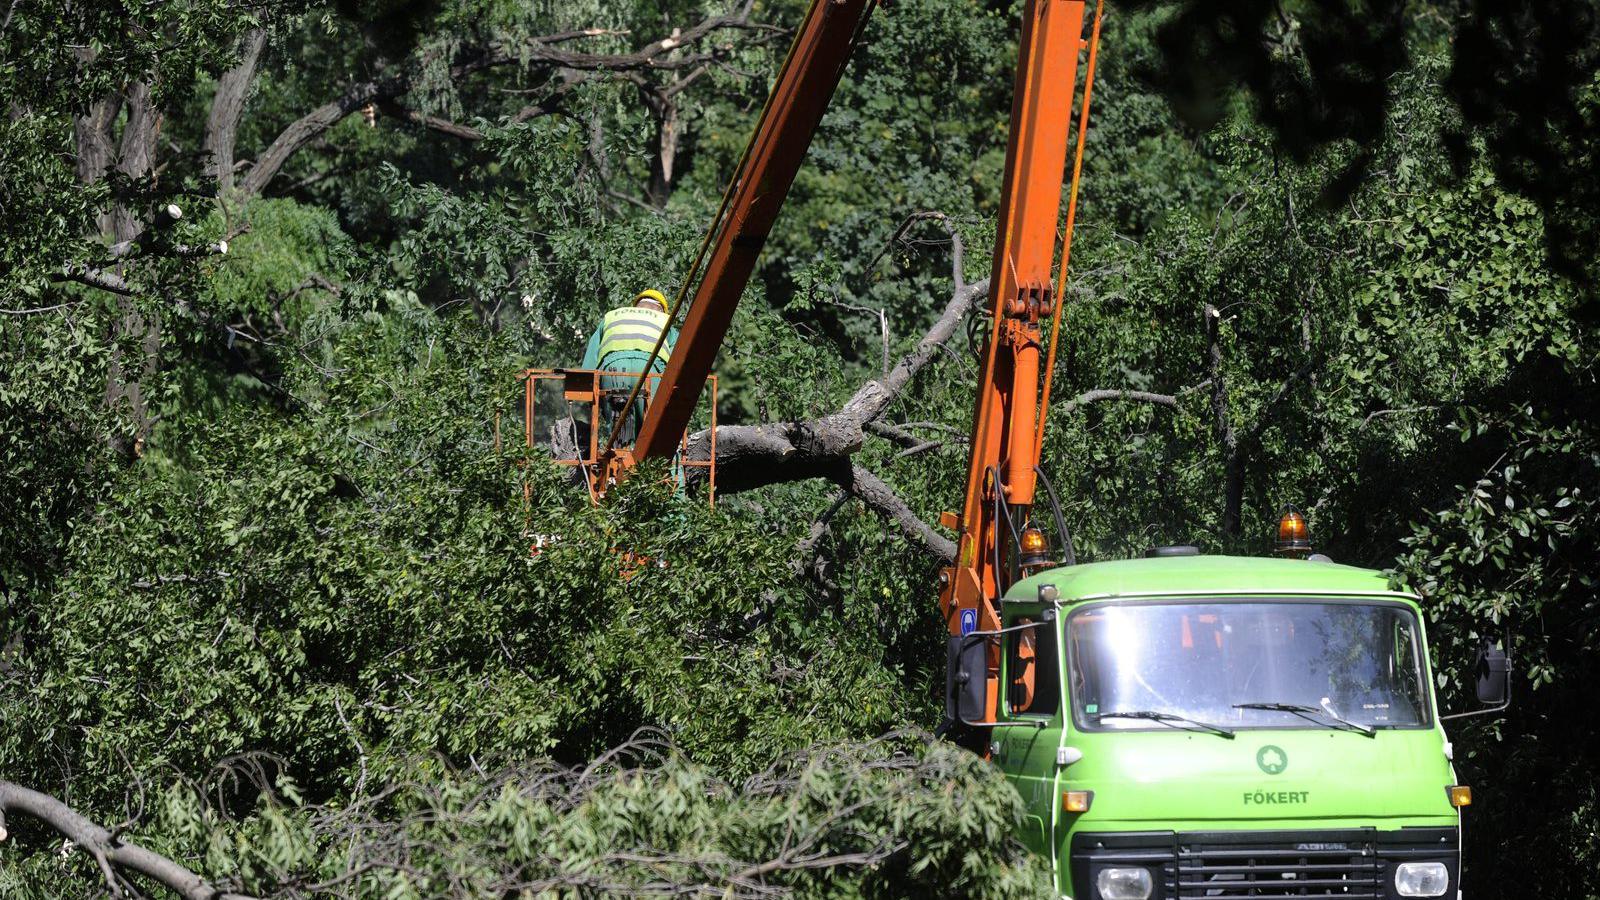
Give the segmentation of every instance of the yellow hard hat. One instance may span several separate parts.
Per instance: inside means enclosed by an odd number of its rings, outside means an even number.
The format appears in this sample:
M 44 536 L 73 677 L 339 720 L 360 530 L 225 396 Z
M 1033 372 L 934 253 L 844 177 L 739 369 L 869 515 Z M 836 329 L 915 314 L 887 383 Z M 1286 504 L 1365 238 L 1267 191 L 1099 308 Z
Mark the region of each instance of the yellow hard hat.
M 638 293 L 634 299 L 635 306 L 641 301 L 647 299 L 654 300 L 659 303 L 664 311 L 670 312 L 670 303 L 663 293 L 654 289 L 647 289 Z

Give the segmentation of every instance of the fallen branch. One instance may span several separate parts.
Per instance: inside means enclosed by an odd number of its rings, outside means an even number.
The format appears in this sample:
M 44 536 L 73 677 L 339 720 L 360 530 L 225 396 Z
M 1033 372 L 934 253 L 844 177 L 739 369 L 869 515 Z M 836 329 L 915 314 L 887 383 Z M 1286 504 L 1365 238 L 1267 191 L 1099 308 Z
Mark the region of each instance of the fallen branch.
M 5 815 L 11 813 L 21 813 L 41 821 L 89 854 L 95 860 L 111 897 L 124 896 L 117 870 L 121 868 L 150 878 L 188 900 L 253 900 L 246 895 L 224 891 L 177 862 L 134 843 L 122 840 L 52 796 L 0 779 L 0 841 L 6 838 Z
M 716 431 L 718 490 L 722 495 L 772 484 L 819 478 L 838 481 L 839 465 L 861 448 L 867 431 L 937 353 L 941 345 L 955 335 L 966 316 L 987 293 L 988 279 L 955 290 L 943 313 L 910 353 L 901 358 L 884 376 L 869 380 L 835 413 L 815 419 L 742 426 L 720 426 Z M 689 436 L 687 459 L 708 460 L 712 437 L 709 429 Z
M 852 465 L 834 480 L 841 488 L 860 500 L 868 507 L 894 523 L 909 537 L 932 555 L 945 562 L 954 561 L 956 547 L 953 541 L 939 534 L 930 526 L 919 518 L 889 485 L 860 465 Z

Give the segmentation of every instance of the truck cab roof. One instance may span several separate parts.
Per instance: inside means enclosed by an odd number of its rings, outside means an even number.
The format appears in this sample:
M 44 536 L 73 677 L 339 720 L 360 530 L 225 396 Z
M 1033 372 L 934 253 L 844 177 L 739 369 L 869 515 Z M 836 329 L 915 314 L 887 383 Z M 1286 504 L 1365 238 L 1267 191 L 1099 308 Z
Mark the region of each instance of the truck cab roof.
M 1388 578 L 1380 571 L 1326 562 L 1294 559 L 1199 555 L 1110 561 L 1053 568 L 1021 580 L 1006 593 L 1006 600 L 1016 602 L 1037 601 L 1040 586 L 1055 585 L 1062 603 L 1121 598 L 1183 596 L 1369 596 L 1416 601 L 1415 595 L 1391 589 Z

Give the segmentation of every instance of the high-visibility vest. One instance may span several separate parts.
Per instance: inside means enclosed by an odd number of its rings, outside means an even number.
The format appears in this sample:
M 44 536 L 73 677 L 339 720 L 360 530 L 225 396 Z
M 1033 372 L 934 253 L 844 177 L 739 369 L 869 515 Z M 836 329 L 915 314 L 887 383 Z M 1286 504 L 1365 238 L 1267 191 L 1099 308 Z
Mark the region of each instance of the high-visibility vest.
M 662 330 L 668 326 L 669 318 L 665 312 L 631 306 L 612 310 L 603 316 L 599 355 L 603 367 L 605 358 L 614 353 L 635 352 L 648 356 L 654 348 Z M 670 358 L 671 347 L 664 344 L 658 359 L 664 363 Z

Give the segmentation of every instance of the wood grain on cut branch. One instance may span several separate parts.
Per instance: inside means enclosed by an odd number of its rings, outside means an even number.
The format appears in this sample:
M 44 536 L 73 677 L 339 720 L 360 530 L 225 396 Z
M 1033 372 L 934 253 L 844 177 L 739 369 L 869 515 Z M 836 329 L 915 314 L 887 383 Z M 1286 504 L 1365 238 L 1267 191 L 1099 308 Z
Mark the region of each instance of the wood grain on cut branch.
M 47 825 L 89 854 L 96 862 L 111 896 L 123 897 L 119 869 L 148 877 L 188 900 L 250 900 L 249 896 L 225 891 L 211 884 L 183 865 L 134 843 L 123 840 L 52 796 L 0 779 L 0 841 L 5 839 L 5 815 L 14 813 L 27 815 Z

